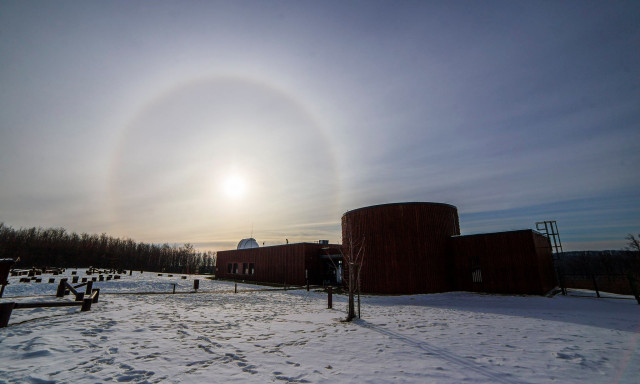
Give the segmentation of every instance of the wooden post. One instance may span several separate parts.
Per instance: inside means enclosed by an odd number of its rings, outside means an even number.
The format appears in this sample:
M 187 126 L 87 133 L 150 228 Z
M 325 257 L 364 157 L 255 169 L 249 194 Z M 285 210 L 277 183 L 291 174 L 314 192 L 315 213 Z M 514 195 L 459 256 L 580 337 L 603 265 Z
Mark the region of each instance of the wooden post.
M 93 289 L 91 297 L 93 302 L 94 303 L 98 303 L 100 291 L 100 289 Z
M 194 282 L 193 288 L 196 292 L 199 288 L 199 279 L 195 279 Z
M 234 293 L 237 293 L 237 283 L 234 283 Z
M 0 287 L 0 298 L 2 298 L 6 284 L 1 284 Z
M 83 292 L 77 292 L 75 296 L 75 301 L 83 301 L 84 299 L 85 293 Z
M 75 275 L 77 276 L 73 276 L 72 279 L 72 283 L 74 284 L 78 283 L 79 276 Z
M 559 279 L 560 281 L 560 285 L 561 291 L 563 296 L 567 296 L 567 289 L 566 285 L 565 276 L 563 275 L 561 275 Z
M 171 284 L 173 285 L 173 292 L 171 293 L 175 294 L 176 288 L 176 283 Z
M 332 309 L 332 286 L 329 286 L 328 289 L 328 309 Z
M 86 295 L 90 295 L 92 292 L 92 287 L 93 283 L 92 281 L 88 281 L 86 287 L 85 293 Z
M 66 283 L 67 279 L 66 278 L 62 278 L 64 279 L 61 279 L 57 289 L 56 297 L 61 298 L 59 297 L 64 297 L 64 295 L 66 288 Z
M 596 280 L 595 274 L 592 274 L 592 278 L 594 286 L 595 292 L 596 290 L 597 297 L 599 298 L 601 297 L 599 292 Z
M 7 303 L 0 303 L 0 328 L 8 327 L 7 326 L 10 318 L 15 305 L 15 303 L 13 302 L 9 302 Z
M 81 311 L 90 311 L 93 300 L 94 299 L 89 298 L 85 298 L 83 301 L 82 308 L 81 306 Z

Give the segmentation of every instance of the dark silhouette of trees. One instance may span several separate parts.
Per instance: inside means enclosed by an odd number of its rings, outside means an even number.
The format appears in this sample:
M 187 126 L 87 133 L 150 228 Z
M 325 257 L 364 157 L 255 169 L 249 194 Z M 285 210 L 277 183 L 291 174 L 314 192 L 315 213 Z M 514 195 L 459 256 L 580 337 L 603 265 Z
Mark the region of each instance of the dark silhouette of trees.
M 627 250 L 635 252 L 640 255 L 640 235 L 639 233 L 637 239 L 634 234 L 628 234 L 626 237 L 627 241 L 628 239 L 628 244 L 626 248 Z
M 16 268 L 24 268 L 49 266 L 64 267 L 93 267 L 182 273 L 213 272 L 215 264 L 215 256 L 213 252 L 200 252 L 195 250 L 192 244 L 179 245 L 138 243 L 131 239 L 123 239 L 111 237 L 104 233 L 97 235 L 68 233 L 62 228 L 39 228 L 15 229 L 0 223 L 0 258 L 20 258 Z
M 640 278 L 640 252 L 634 248 L 634 235 L 627 236 L 629 243 L 625 250 L 585 251 L 563 252 L 556 263 L 559 279 L 566 287 L 600 290 L 615 293 L 637 295 L 637 283 Z
M 559 273 L 563 274 L 589 276 L 594 275 L 626 275 L 630 273 L 636 276 L 640 276 L 640 259 L 637 252 L 625 250 L 611 250 L 609 251 L 582 251 L 564 252 L 558 261 Z

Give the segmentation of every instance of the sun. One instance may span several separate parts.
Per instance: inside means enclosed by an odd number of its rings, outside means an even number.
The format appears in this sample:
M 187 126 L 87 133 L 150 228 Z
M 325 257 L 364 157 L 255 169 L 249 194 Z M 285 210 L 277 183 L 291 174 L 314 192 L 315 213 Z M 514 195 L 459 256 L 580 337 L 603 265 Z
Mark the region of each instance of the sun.
M 229 197 L 233 199 L 238 199 L 242 197 L 246 194 L 247 188 L 247 184 L 244 178 L 236 174 L 227 177 L 224 182 L 223 187 L 225 194 Z

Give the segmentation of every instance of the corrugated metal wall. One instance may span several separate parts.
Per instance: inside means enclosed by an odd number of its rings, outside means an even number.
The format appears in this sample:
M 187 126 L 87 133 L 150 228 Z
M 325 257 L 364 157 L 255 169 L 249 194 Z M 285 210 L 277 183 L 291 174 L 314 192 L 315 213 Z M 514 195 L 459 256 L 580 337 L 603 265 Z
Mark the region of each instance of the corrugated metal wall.
M 447 204 L 433 203 L 397 203 L 361 208 L 345 213 L 342 218 L 342 235 L 345 252 L 349 252 L 349 237 L 353 238 L 357 246 L 364 246 L 364 259 L 361 275 L 361 292 L 395 294 L 445 292 L 453 289 L 450 264 L 449 237 L 460 234 L 458 216 L 456 207 Z
M 222 251 L 217 252 L 216 277 L 220 278 L 292 285 L 306 285 L 305 269 L 308 269 L 310 284 L 321 284 L 322 265 L 319 260 L 324 245 L 312 243 L 298 243 L 293 244 L 246 249 Z M 254 275 L 243 274 L 242 265 L 246 264 L 254 264 L 255 271 Z M 238 274 L 228 272 L 228 265 L 238 264 Z
M 548 238 L 531 230 L 503 232 L 455 237 L 451 239 L 454 261 L 454 267 L 455 285 L 457 290 L 496 293 L 537 294 L 545 294 L 555 286 L 555 282 L 550 244 Z

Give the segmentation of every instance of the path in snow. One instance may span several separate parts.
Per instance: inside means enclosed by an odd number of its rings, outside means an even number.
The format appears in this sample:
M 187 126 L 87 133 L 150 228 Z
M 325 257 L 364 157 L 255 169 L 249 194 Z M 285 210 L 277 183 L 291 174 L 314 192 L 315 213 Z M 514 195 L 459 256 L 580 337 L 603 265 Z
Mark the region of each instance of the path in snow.
M 429 343 L 411 338 L 389 330 L 379 326 L 374 325 L 358 319 L 355 323 L 390 337 L 390 338 L 401 341 L 409 345 L 423 350 L 430 354 L 431 356 L 445 360 L 451 363 L 459 365 L 461 368 L 471 370 L 496 382 L 508 384 L 521 383 L 525 382 L 510 379 L 492 371 L 484 366 L 456 355 L 442 348 L 431 345 Z

